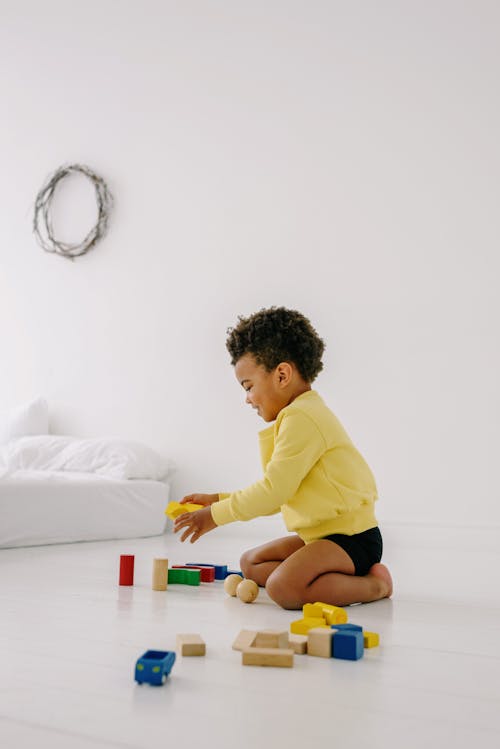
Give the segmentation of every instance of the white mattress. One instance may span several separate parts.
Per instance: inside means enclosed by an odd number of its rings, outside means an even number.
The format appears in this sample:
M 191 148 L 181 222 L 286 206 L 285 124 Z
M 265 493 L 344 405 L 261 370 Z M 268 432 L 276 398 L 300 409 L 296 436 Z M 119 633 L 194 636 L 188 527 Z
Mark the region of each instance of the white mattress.
M 160 534 L 164 531 L 166 518 L 164 511 L 168 502 L 169 486 L 167 482 L 148 480 L 116 480 L 92 474 L 61 472 L 18 471 L 0 477 L 0 548 L 84 541 L 152 536 Z

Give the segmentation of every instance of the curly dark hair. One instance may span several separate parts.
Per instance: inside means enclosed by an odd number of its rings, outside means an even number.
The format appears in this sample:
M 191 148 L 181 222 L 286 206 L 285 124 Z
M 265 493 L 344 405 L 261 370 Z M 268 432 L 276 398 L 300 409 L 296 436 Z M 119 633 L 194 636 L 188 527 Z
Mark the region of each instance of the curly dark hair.
M 299 312 L 281 307 L 272 307 L 268 309 L 262 309 L 248 317 L 239 316 L 236 327 L 227 329 L 226 347 L 231 357 L 231 364 L 235 365 L 240 358 L 247 354 L 253 355 L 257 363 L 264 366 L 267 371 L 271 371 L 281 362 L 287 361 L 294 363 L 302 377 L 308 383 L 312 382 L 323 368 L 321 359 L 325 345 L 308 319 Z

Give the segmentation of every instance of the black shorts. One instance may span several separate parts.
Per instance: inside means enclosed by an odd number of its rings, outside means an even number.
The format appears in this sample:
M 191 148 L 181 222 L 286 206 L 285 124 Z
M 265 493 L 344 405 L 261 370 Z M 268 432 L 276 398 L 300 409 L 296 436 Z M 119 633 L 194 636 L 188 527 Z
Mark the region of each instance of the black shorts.
M 361 533 L 352 535 L 340 534 L 332 534 L 323 538 L 322 540 L 330 540 L 343 548 L 353 561 L 355 568 L 355 574 L 361 576 L 366 575 L 373 564 L 380 562 L 382 557 L 383 545 L 381 533 L 377 526 Z

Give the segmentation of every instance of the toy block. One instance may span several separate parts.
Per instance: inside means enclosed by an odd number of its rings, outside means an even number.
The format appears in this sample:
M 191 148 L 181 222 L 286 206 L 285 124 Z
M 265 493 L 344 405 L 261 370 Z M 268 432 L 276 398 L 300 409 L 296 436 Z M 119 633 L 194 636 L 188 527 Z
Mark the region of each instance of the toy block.
M 342 623 L 340 624 L 331 625 L 332 629 L 335 629 L 339 631 L 354 631 L 363 632 L 362 626 L 351 623 Z
M 168 570 L 168 583 L 173 584 L 196 585 L 200 585 L 200 570 L 196 569 L 186 569 L 188 568 L 176 569 L 172 568 Z
M 289 649 L 289 641 L 288 632 L 285 630 L 262 630 L 258 631 L 253 646 L 255 647 L 260 648 Z
M 181 654 L 183 656 L 204 656 L 206 653 L 206 645 L 202 638 L 197 634 L 178 634 L 176 639 L 177 649 Z
M 134 562 L 135 558 L 134 555 L 120 555 L 119 582 L 119 586 L 133 586 L 134 580 Z
M 168 559 L 164 558 L 155 558 L 153 561 L 152 584 L 152 589 L 158 591 L 163 591 L 167 589 L 168 581 Z
M 346 623 L 348 620 L 348 616 L 346 612 L 343 608 L 320 602 L 316 602 L 314 605 L 322 607 L 322 614 L 329 625 L 335 624 Z
M 318 603 L 312 604 L 308 603 L 303 606 L 302 610 L 303 618 L 324 618 L 323 605 Z
M 306 654 L 308 641 L 306 635 L 294 634 L 289 634 L 289 647 L 294 650 L 294 654 Z
M 257 633 L 256 631 L 247 630 L 243 629 L 239 633 L 234 641 L 232 645 L 232 649 L 242 651 L 248 649 L 254 645 L 255 640 Z
M 162 651 L 148 650 L 137 660 L 135 668 L 135 681 L 141 684 L 146 682 L 155 686 L 161 686 L 165 681 L 171 670 L 176 658 L 175 652 L 171 651 Z
M 165 513 L 171 520 L 175 520 L 179 516 L 187 512 L 193 512 L 203 508 L 205 506 L 199 504 L 189 503 L 182 504 L 175 501 L 171 501 L 167 506 Z
M 341 608 L 336 612 L 329 612 L 325 611 L 324 614 L 326 623 L 331 626 L 335 626 L 342 623 L 346 623 L 348 618 L 346 613 Z
M 187 563 L 186 566 L 189 567 L 213 567 L 215 571 L 215 580 L 224 580 L 228 573 L 227 565 L 219 565 L 204 563 Z
M 291 649 L 265 648 L 252 647 L 242 651 L 242 665 L 286 667 L 292 667 L 294 660 L 294 651 Z
M 362 632 L 354 630 L 342 630 L 334 633 L 333 638 L 333 657 L 338 659 L 357 660 L 363 657 L 364 648 Z
M 244 578 L 244 576 L 241 570 L 227 570 L 226 575 L 226 577 L 233 574 L 238 575 L 243 578 Z
M 379 634 L 372 632 L 364 632 L 364 648 L 367 649 L 379 646 Z
M 320 627 L 329 628 L 324 619 L 317 617 L 308 617 L 310 618 L 297 620 L 293 621 L 290 625 L 290 632 L 294 634 L 299 634 L 306 635 L 310 629 Z
M 214 582 L 215 578 L 215 570 L 210 567 L 200 567 L 180 565 L 173 565 L 171 569 L 192 569 L 200 571 L 200 581 L 209 583 Z
M 334 633 L 331 628 L 319 627 L 310 629 L 307 635 L 307 652 L 309 655 L 327 658 L 332 658 L 332 641 Z

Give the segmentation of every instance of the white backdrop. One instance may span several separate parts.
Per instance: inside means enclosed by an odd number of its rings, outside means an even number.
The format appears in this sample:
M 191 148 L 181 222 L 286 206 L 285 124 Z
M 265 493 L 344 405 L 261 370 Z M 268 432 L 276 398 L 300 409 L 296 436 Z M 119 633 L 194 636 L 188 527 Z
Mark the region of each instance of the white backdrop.
M 388 523 L 500 528 L 500 504 L 496 469 L 500 444 L 498 318 L 500 130 L 500 5 L 494 1 L 356 2 L 193 0 L 154 2 L 0 0 L 0 340 L 0 409 L 42 393 L 50 401 L 53 432 L 87 435 L 112 435 L 141 440 L 176 459 L 175 493 L 240 489 L 259 476 L 256 432 L 263 425 L 245 403 L 225 351 L 225 330 L 241 315 L 275 303 L 303 310 L 327 342 L 325 369 L 316 384 L 373 468 L 380 489 L 379 518 Z M 87 164 L 106 179 L 116 199 L 108 236 L 97 248 L 73 262 L 42 252 L 31 232 L 33 199 L 49 173 L 69 161 Z M 63 239 L 79 240 L 93 221 L 93 194 L 76 179 L 61 192 L 55 205 L 56 230 Z

